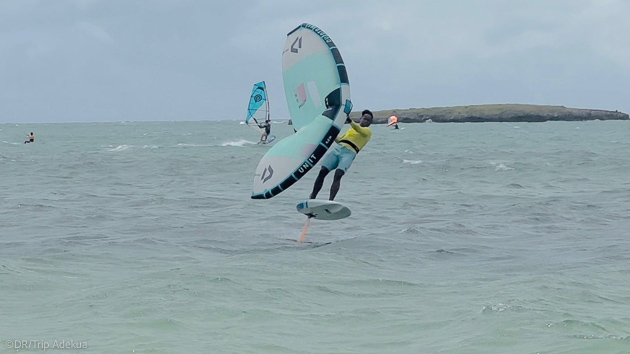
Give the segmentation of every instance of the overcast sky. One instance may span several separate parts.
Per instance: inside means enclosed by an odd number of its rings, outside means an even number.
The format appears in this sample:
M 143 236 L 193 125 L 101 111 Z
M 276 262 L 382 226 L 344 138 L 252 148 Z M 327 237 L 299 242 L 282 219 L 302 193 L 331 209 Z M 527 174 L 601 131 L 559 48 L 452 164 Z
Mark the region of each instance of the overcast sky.
M 630 0 L 389 0 L 311 0 L 227 1 L 187 0 L 0 0 L 0 123 L 195 120 L 244 119 L 252 84 L 265 79 L 269 91 L 272 119 L 289 119 L 282 83 L 281 55 L 286 33 L 305 21 L 321 28 L 335 41 L 347 66 L 355 110 L 451 106 L 477 104 L 512 103 L 563 105 L 567 107 L 630 111 Z

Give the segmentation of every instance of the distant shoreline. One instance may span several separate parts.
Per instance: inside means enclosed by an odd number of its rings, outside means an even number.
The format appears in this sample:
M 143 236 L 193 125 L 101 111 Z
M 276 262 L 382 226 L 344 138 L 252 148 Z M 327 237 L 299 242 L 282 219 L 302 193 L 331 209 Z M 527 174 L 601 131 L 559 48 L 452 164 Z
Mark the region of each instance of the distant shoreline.
M 490 104 L 486 105 L 475 105 L 444 107 L 399 109 L 374 111 L 374 124 L 386 124 L 388 119 L 392 115 L 397 116 L 400 123 L 423 123 L 427 122 L 444 123 L 489 122 L 530 122 L 563 121 L 610 120 L 630 120 L 630 116 L 626 113 L 615 111 L 569 108 L 562 106 L 530 105 L 526 104 Z M 352 112 L 351 117 L 356 118 L 360 117 L 360 112 Z

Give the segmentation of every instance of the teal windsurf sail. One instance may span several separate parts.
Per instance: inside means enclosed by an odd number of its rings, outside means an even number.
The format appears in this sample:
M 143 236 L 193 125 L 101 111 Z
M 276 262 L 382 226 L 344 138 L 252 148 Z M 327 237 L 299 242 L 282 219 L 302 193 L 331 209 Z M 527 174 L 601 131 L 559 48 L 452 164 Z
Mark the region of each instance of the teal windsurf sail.
M 304 23 L 288 33 L 282 55 L 283 83 L 291 120 L 296 133 L 276 142 L 263 157 L 256 168 L 251 197 L 255 199 L 267 199 L 277 195 L 291 186 L 307 173 L 324 155 L 338 134 L 352 108 L 349 83 L 345 65 L 337 47 L 329 36 L 316 26 Z
M 260 126 L 269 120 L 269 102 L 265 82 L 264 81 L 254 84 L 249 102 L 247 116 L 245 122 L 246 124 L 260 132 L 262 132 Z

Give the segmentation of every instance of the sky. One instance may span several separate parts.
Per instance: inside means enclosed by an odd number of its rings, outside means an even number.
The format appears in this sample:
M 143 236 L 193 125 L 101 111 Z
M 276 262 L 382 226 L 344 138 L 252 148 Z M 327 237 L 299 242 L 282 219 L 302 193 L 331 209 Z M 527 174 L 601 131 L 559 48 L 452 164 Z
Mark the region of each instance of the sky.
M 265 1 L 143 0 L 0 0 L 0 123 L 244 120 L 252 85 L 263 80 L 267 83 L 272 119 L 289 119 L 282 82 L 281 55 L 287 33 L 305 21 L 319 27 L 334 40 L 347 66 L 354 110 L 377 110 L 486 104 L 521 103 L 630 112 L 630 1 L 626 0 L 375 0 L 271 0 Z

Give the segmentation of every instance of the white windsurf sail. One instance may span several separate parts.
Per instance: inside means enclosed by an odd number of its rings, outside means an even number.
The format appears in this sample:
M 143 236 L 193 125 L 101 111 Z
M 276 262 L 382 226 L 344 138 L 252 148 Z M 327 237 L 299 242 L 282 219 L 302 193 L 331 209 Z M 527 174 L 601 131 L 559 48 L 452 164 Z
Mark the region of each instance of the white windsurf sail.
M 352 107 L 348 77 L 344 63 L 338 49 L 330 37 L 316 26 L 305 23 L 288 33 L 283 50 L 282 59 L 283 80 L 286 98 L 295 133 L 277 142 L 263 157 L 256 168 L 252 191 L 252 199 L 267 199 L 277 195 L 291 186 L 307 173 L 324 155 L 339 133 Z
M 269 120 L 269 102 L 265 82 L 264 81 L 254 84 L 249 102 L 247 115 L 245 123 L 262 134 L 263 129 L 259 126 Z

